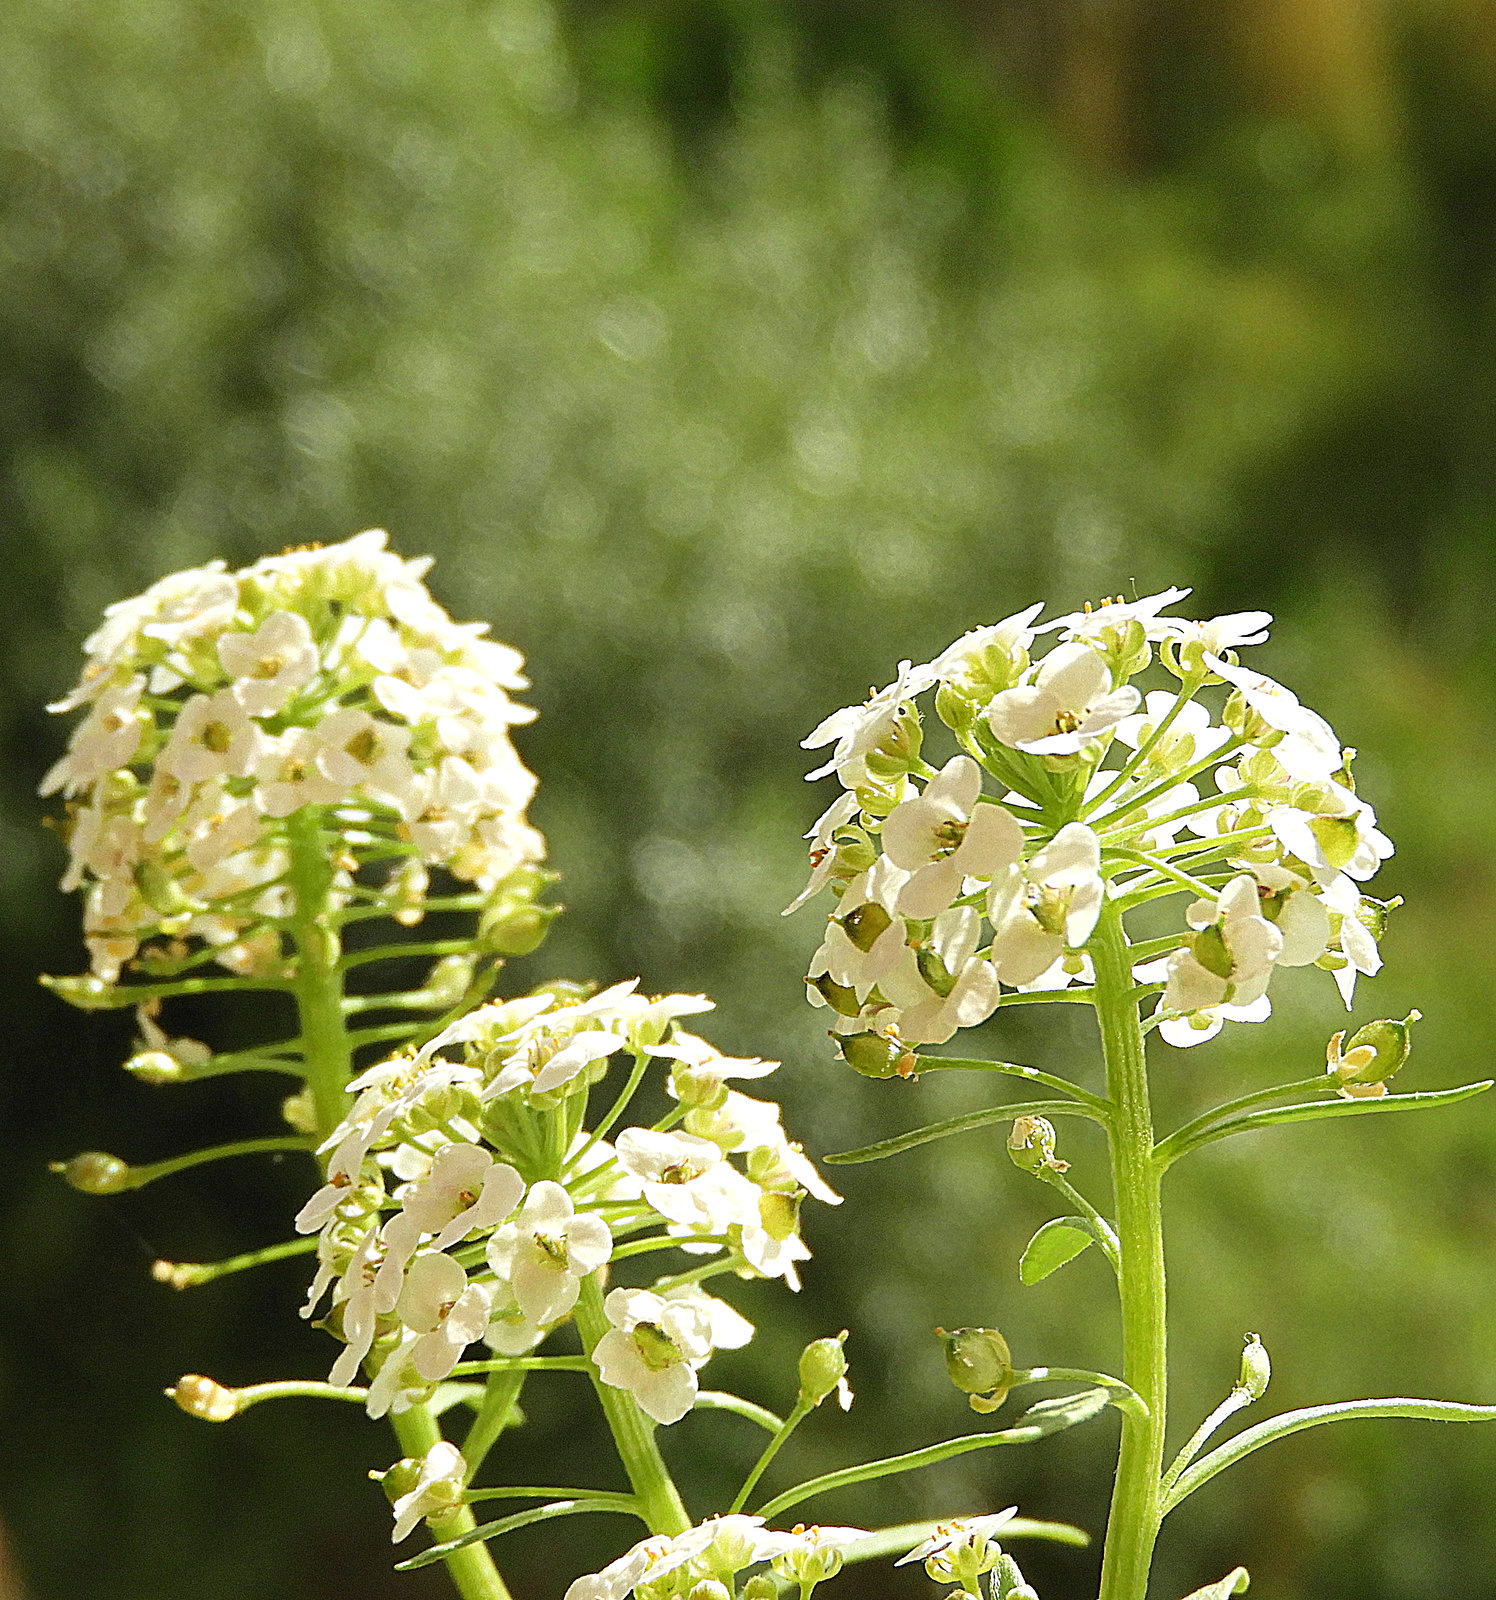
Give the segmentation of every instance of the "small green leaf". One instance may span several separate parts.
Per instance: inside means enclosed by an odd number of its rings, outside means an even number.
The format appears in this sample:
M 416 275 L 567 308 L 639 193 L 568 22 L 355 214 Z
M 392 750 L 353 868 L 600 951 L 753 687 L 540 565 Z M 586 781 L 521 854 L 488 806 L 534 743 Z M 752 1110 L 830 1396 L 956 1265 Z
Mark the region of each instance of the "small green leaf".
M 1025 1286 L 1038 1283 L 1062 1266 L 1082 1253 L 1096 1240 L 1089 1220 L 1072 1216 L 1050 1220 L 1040 1227 L 1027 1245 L 1019 1264 L 1019 1275 Z
M 1222 1579 L 1193 1592 L 1184 1600 L 1228 1600 L 1229 1596 L 1245 1593 L 1249 1587 L 1249 1576 L 1246 1568 L 1238 1567 Z
M 1112 1395 L 1109 1389 L 1099 1387 L 1048 1398 L 1037 1403 L 1022 1414 L 1009 1432 L 1031 1429 L 1036 1430 L 1033 1437 L 1041 1437 L 1082 1423 L 1097 1415 L 1111 1403 Z

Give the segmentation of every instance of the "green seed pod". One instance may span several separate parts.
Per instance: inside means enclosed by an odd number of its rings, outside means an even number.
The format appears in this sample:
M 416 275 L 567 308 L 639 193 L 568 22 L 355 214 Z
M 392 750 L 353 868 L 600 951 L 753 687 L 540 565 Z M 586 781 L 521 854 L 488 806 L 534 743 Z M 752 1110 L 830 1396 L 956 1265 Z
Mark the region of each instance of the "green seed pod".
M 131 1167 L 119 1157 L 104 1152 L 90 1151 L 81 1153 L 68 1161 L 51 1163 L 48 1169 L 61 1175 L 70 1186 L 84 1193 L 102 1195 L 122 1192 L 134 1186 Z
M 956 1388 L 971 1397 L 974 1408 L 986 1411 L 995 1409 L 1007 1397 L 1014 1375 L 1009 1347 L 999 1331 L 987 1328 L 965 1328 L 949 1331 L 937 1327 L 935 1331 L 942 1344 L 949 1377 Z
M 1391 1078 L 1405 1062 L 1411 1050 L 1410 1030 L 1413 1023 L 1421 1020 L 1421 1013 L 1414 1009 L 1403 1020 L 1382 1019 L 1366 1024 L 1351 1037 L 1345 1049 L 1346 1057 L 1353 1051 L 1368 1048 L 1373 1052 L 1370 1060 L 1358 1068 L 1338 1074 L 1342 1081 L 1366 1084 L 1382 1083 Z
M 799 1360 L 798 1372 L 800 1385 L 798 1403 L 803 1406 L 818 1407 L 826 1397 L 835 1391 L 848 1369 L 843 1346 L 849 1332 L 843 1330 L 837 1337 L 816 1340 L 806 1346 Z
M 835 983 L 826 973 L 807 981 L 822 997 L 830 1007 L 841 1016 L 857 1016 L 862 1007 L 853 989 Z
M 950 973 L 937 955 L 927 947 L 921 947 L 916 952 L 916 964 L 921 977 L 930 989 L 941 998 L 947 998 L 955 986 L 955 976 Z
M 865 902 L 850 910 L 839 922 L 854 946 L 864 952 L 870 951 L 878 939 L 892 924 L 892 918 L 885 908 L 875 903 Z
M 238 1411 L 238 1397 L 236 1392 L 219 1384 L 214 1380 L 198 1374 L 187 1374 L 165 1392 L 183 1411 L 202 1420 L 221 1422 L 232 1418 Z
M 1190 951 L 1199 964 L 1216 977 L 1229 981 L 1234 967 L 1233 957 L 1226 945 L 1221 927 L 1217 924 L 1211 924 L 1193 935 L 1189 942 Z
M 123 1063 L 124 1069 L 140 1081 L 154 1085 L 159 1085 L 184 1081 L 191 1075 L 181 1061 L 165 1050 L 148 1050 L 135 1053 Z
M 407 1457 L 398 1461 L 383 1471 L 371 1470 L 367 1476 L 379 1483 L 386 1496 L 392 1504 L 415 1488 L 419 1480 L 422 1468 L 421 1460 Z
M 852 1035 L 833 1035 L 844 1060 L 858 1073 L 869 1078 L 882 1079 L 900 1075 L 905 1061 L 913 1059 L 901 1044 L 875 1033 L 861 1033 Z
M 1261 1398 L 1268 1386 L 1271 1374 L 1271 1364 L 1267 1352 L 1256 1334 L 1247 1334 L 1242 1356 L 1237 1388 L 1247 1393 L 1253 1401 Z
M 1025 1116 L 1015 1119 L 1007 1140 L 1007 1147 L 1010 1158 L 1018 1169 L 1036 1174 L 1044 1170 L 1064 1171 L 1069 1164 L 1055 1158 L 1056 1133 L 1052 1124 L 1045 1118 Z

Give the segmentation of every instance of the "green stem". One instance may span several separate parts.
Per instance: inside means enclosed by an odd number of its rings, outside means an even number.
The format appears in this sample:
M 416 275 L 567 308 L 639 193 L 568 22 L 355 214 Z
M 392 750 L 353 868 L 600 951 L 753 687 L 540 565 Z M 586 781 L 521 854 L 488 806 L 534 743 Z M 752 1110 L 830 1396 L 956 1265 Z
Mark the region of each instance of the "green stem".
M 301 1150 L 311 1155 L 315 1142 L 306 1136 L 284 1135 L 235 1142 L 202 1149 L 146 1165 L 132 1165 L 129 1169 L 128 1189 L 138 1189 L 161 1178 L 204 1164 L 236 1156 L 263 1153 L 276 1153 Z
M 489 1376 L 482 1402 L 461 1446 L 466 1461 L 469 1478 L 479 1469 L 492 1446 L 510 1422 L 525 1380 L 525 1373 L 521 1370 L 506 1373 L 496 1371 Z
M 692 1525 L 654 1439 L 652 1422 L 639 1410 L 631 1393 L 603 1382 L 594 1371 L 593 1382 L 619 1454 L 637 1500 L 641 1516 L 653 1533 L 678 1534 Z M 611 1325 L 603 1308 L 603 1293 L 595 1274 L 583 1280 L 574 1318 L 589 1357 Z
M 1120 1449 L 1103 1558 L 1100 1600 L 1145 1600 L 1152 1553 L 1161 1519 L 1159 1492 L 1166 1413 L 1166 1300 L 1159 1171 L 1153 1160 L 1153 1131 L 1143 1039 L 1131 977 L 1131 955 L 1119 911 L 1106 906 L 1090 946 L 1096 969 L 1096 1008 L 1114 1113 L 1109 1125 L 1121 1265 L 1119 1281 L 1124 1352 L 1123 1378 L 1148 1409 L 1146 1417 L 1124 1412 Z
M 152 1277 L 178 1290 L 196 1286 L 273 1261 L 314 1252 L 319 1242 L 315 1235 L 279 1243 L 212 1263 L 173 1262 L 158 1260 L 152 1264 Z
M 815 1406 L 811 1403 L 798 1400 L 789 1415 L 766 1445 L 762 1453 L 745 1479 L 729 1509 L 729 1514 L 740 1512 L 763 1474 L 789 1436 Z
M 348 1107 L 347 1083 L 352 1073 L 352 1048 L 343 1013 L 343 975 L 339 968 L 340 943 L 330 905 L 334 871 L 315 807 L 305 807 L 291 815 L 286 826 L 293 859 L 290 876 L 295 896 L 295 913 L 290 922 L 298 957 L 294 984 L 307 1081 L 313 1089 L 320 1135 L 325 1138 L 342 1120 Z M 475 1542 L 445 1556 L 446 1568 L 463 1600 L 512 1600 L 485 1544 Z M 420 1404 L 390 1418 L 404 1455 L 421 1458 L 444 1437 L 429 1408 Z M 457 1537 L 477 1527 L 473 1513 L 464 1507 L 442 1522 L 441 1538 Z

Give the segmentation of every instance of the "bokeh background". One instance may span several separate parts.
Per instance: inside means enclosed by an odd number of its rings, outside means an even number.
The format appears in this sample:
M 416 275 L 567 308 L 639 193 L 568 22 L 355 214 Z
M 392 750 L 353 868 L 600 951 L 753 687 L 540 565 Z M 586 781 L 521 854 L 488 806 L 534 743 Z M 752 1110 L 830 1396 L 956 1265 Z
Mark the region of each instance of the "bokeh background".
M 798 984 L 818 919 L 777 917 L 804 872 L 799 834 L 828 798 L 801 785 L 803 732 L 966 628 L 1027 604 L 1193 583 L 1200 612 L 1264 605 L 1280 621 L 1255 657 L 1335 721 L 1399 850 L 1378 883 L 1406 897 L 1356 1017 L 1426 1012 L 1408 1084 L 1445 1086 L 1490 1068 L 1496 923 L 1492 596 L 1496 405 L 1496 21 L 1485 0 L 446 0 L 10 1 L 0 53 L 0 472 L 5 1020 L 0 1487 L 14 1595 L 39 1600 L 416 1600 L 445 1592 L 440 1574 L 391 1575 L 384 1501 L 362 1472 L 391 1458 L 386 1432 L 339 1408 L 264 1407 L 225 1429 L 190 1422 L 159 1395 L 185 1369 L 237 1382 L 322 1370 L 329 1346 L 294 1317 L 304 1274 L 295 1262 L 177 1296 L 147 1280 L 152 1256 L 205 1260 L 282 1236 L 303 1175 L 236 1162 L 102 1203 L 61 1188 L 43 1163 L 94 1146 L 144 1160 L 271 1121 L 271 1094 L 256 1082 L 153 1090 L 124 1079 L 127 1021 L 66 1013 L 33 979 L 82 964 L 74 908 L 53 889 L 62 858 L 33 790 L 65 735 L 40 709 L 65 686 L 99 609 L 177 566 L 386 526 L 402 551 L 435 553 L 438 596 L 527 652 L 542 719 L 522 736 L 570 913 L 513 982 L 569 973 L 715 993 L 720 1044 L 780 1056 L 787 1121 L 820 1153 L 997 1097 L 987 1083 L 868 1084 L 837 1068 Z M 1496 1097 L 1453 1112 L 1301 1128 L 1218 1145 L 1170 1180 L 1179 1415 L 1201 1415 L 1230 1385 L 1246 1328 L 1273 1352 L 1275 1408 L 1368 1392 L 1496 1399 Z M 1015 1258 L 1050 1206 L 980 1133 L 841 1176 L 848 1204 L 807 1217 L 816 1259 L 800 1299 L 752 1284 L 738 1298 L 764 1332 L 711 1376 L 783 1405 L 803 1340 L 848 1325 L 858 1405 L 808 1424 L 775 1468 L 776 1482 L 969 1427 L 937 1360 L 932 1324 L 999 1323 L 1023 1362 L 1114 1364 L 1116 1330 L 1099 1261 L 1022 1289 Z M 1433 1600 L 1490 1593 L 1496 1556 L 1496 1431 L 1378 1422 L 1297 1436 L 1213 1484 L 1169 1524 L 1154 1594 L 1167 1600 L 1245 1561 L 1263 1600 Z M 990 1452 L 818 1504 L 820 1518 L 890 1520 L 1009 1504 L 1101 1528 L 1114 1424 L 1102 1421 L 1024 1451 Z M 1167 1116 L 1313 1066 L 1341 1017 L 1324 974 L 1280 975 L 1273 1023 L 1155 1063 Z M 513 1457 L 519 1482 L 603 1473 L 589 1398 L 535 1383 Z M 619 1526 L 577 1521 L 514 1535 L 506 1555 L 521 1600 L 548 1600 L 617 1549 Z M 757 1447 L 745 1423 L 689 1418 L 666 1437 L 701 1513 L 718 1507 Z M 1095 1072 L 1085 1027 L 1028 1010 L 987 1030 L 992 1052 Z M 1025 1561 L 1047 1600 L 1094 1594 L 1094 1554 L 1037 1550 Z M 922 1576 L 844 1577 L 847 1596 L 929 1594 Z M 1100 1151 L 1075 1138 L 1076 1177 L 1093 1178 Z

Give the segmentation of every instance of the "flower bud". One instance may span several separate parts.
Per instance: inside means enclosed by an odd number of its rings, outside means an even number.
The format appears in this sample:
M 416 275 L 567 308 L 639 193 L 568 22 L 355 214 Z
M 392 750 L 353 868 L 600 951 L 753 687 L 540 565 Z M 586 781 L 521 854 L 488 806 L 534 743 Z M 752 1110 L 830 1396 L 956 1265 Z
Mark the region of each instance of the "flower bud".
M 1006 1398 L 1014 1376 L 1009 1347 L 999 1331 L 986 1328 L 965 1328 L 949 1331 L 937 1327 L 935 1331 L 942 1344 L 949 1377 L 955 1387 L 968 1395 L 973 1409 L 983 1413 L 995 1410 Z
M 917 1058 L 899 1041 L 874 1032 L 848 1035 L 833 1035 L 843 1058 L 853 1070 L 866 1077 L 882 1079 L 897 1075 L 907 1077 L 914 1071 Z
M 69 977 L 42 976 L 38 981 L 62 1000 L 80 1010 L 89 1011 L 110 1009 L 129 1002 L 129 997 L 119 998 L 120 992 L 117 987 L 96 976 L 89 975 Z
M 1236 1387 L 1247 1394 L 1254 1401 L 1260 1399 L 1267 1389 L 1271 1374 L 1271 1364 L 1267 1352 L 1256 1334 L 1247 1334 L 1242 1355 L 1239 1376 Z
M 1239 691 L 1234 690 L 1227 700 L 1222 712 L 1221 723 L 1242 739 L 1260 746 L 1270 746 L 1280 741 L 1282 734 L 1271 727 L 1263 717 L 1253 709 Z
M 422 987 L 434 1006 L 449 1010 L 459 1004 L 471 985 L 477 960 L 473 955 L 453 954 L 442 958 L 432 966 Z
M 814 1341 L 806 1346 L 800 1357 L 798 1370 L 800 1387 L 797 1404 L 817 1408 L 826 1397 L 844 1383 L 847 1365 L 843 1347 L 849 1332 L 844 1329 L 838 1336 Z
M 79 1154 L 68 1161 L 49 1163 L 49 1170 L 61 1175 L 70 1186 L 84 1193 L 99 1195 L 119 1193 L 134 1187 L 131 1167 L 119 1157 L 104 1152 L 88 1151 Z
M 766 1574 L 758 1574 L 748 1579 L 742 1590 L 742 1600 L 777 1600 L 779 1593 L 779 1587 L 775 1580 Z
M 308 1083 L 302 1090 L 282 1100 L 281 1109 L 283 1120 L 296 1132 L 309 1135 L 319 1132 L 319 1122 L 314 1090 Z
M 1007 1141 L 1009 1157 L 1018 1168 L 1036 1175 L 1045 1170 L 1062 1172 L 1068 1169 L 1068 1163 L 1055 1159 L 1056 1131 L 1046 1118 L 1023 1116 L 1015 1119 Z
M 725 1584 L 718 1580 L 709 1578 L 697 1581 L 686 1593 L 686 1600 L 733 1600 L 732 1593 Z
M 236 1392 L 207 1377 L 196 1374 L 188 1374 L 179 1379 L 176 1385 L 164 1391 L 186 1413 L 204 1420 L 219 1422 L 229 1420 L 237 1414 L 238 1398 Z

